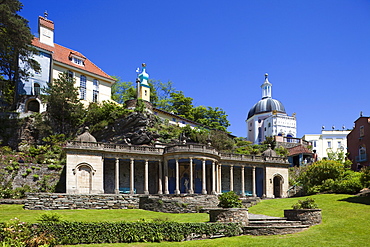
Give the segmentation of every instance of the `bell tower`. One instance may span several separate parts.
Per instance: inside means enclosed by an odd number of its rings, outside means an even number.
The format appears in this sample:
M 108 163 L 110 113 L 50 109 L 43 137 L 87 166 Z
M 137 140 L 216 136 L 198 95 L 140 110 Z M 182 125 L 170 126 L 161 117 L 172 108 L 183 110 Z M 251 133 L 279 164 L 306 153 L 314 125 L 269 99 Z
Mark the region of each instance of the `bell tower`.
M 144 62 L 142 65 L 142 71 L 138 76 L 138 89 L 137 87 L 138 93 L 138 97 L 136 98 L 141 99 L 150 102 L 150 87 L 148 83 L 149 74 L 146 73 L 146 65 Z

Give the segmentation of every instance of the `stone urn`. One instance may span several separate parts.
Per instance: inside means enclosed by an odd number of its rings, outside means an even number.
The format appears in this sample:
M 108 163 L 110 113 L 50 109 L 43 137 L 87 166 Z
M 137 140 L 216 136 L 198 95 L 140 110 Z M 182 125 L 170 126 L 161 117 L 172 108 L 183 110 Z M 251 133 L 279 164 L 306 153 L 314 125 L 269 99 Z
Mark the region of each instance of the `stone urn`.
M 210 220 L 210 222 L 231 223 L 240 223 L 244 226 L 248 225 L 248 208 L 224 208 L 220 209 L 213 209 L 209 210 Z
M 305 225 L 311 225 L 309 226 L 320 224 L 322 221 L 321 209 L 290 209 L 288 210 L 284 210 L 284 217 L 288 219 L 286 220 L 293 221 L 300 221 Z

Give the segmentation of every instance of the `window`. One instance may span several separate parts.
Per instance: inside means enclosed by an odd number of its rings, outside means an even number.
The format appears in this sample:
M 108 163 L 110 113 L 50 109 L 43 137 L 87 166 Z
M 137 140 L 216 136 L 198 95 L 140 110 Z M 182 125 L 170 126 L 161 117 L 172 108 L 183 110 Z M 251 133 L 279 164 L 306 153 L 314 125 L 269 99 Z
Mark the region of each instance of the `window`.
M 332 148 L 332 144 L 331 141 L 328 141 L 327 144 L 328 148 Z
M 360 126 L 360 137 L 364 137 L 365 133 L 364 135 L 364 126 Z
M 341 145 L 341 141 L 336 142 L 338 143 L 338 144 L 337 148 L 341 148 L 342 144 Z
M 86 100 L 86 76 L 82 75 L 80 77 L 80 99 L 85 100 Z
M 38 83 L 34 83 L 34 95 L 37 95 L 35 96 L 40 95 L 40 85 Z
M 315 148 L 317 144 L 316 141 L 312 141 L 313 148 L 314 146 Z
M 83 61 L 81 59 L 74 57 L 72 57 L 73 64 L 74 63 L 82 66 L 83 65 Z
M 99 84 L 98 80 L 94 79 L 93 82 L 93 102 L 96 102 L 94 103 L 98 102 L 99 88 Z
M 72 71 L 67 71 L 67 74 L 69 79 L 73 79 L 74 76 Z

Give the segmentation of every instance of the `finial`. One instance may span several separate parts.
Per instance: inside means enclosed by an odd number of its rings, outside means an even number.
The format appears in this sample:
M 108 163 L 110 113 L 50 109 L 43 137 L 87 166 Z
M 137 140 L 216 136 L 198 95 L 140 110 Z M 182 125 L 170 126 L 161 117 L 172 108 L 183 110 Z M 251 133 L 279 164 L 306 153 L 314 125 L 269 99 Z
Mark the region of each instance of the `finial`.
M 335 128 L 334 124 L 332 127 L 333 131 Z
M 360 117 L 362 117 L 363 116 L 363 112 L 361 110 L 360 112 Z
M 145 69 L 146 65 L 145 63 L 144 63 L 142 63 L 142 67 L 144 67 Z
M 322 130 L 326 129 L 325 128 L 324 124 L 322 127 Z
M 265 79 L 269 78 L 268 77 L 268 73 L 265 73 Z
M 342 129 L 344 130 L 345 129 L 345 125 L 343 123 Z
M 46 20 L 48 16 L 48 14 L 47 9 L 46 11 L 45 9 L 44 16 Z

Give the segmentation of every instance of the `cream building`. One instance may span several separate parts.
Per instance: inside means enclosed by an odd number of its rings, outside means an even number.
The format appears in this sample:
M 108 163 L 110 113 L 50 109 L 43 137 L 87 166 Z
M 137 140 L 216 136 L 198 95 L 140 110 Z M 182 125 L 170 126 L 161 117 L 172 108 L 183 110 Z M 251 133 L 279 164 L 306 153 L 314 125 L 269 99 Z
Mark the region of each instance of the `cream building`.
M 58 78 L 60 73 L 67 72 L 70 77 L 74 78 L 76 82 L 75 86 L 79 88 L 79 96 L 85 106 L 92 102 L 100 102 L 111 99 L 111 87 L 116 81 L 97 66 L 81 53 L 65 47 L 58 44 L 54 43 L 54 22 L 49 20 L 45 17 L 39 17 L 39 38 L 35 37 L 31 44 L 38 50 L 38 54 L 34 55 L 34 59 L 39 62 L 41 68 L 41 72 L 30 71 L 32 75 L 26 80 L 20 81 L 18 85 L 17 90 L 20 100 L 17 110 L 21 115 L 27 115 L 36 112 L 41 112 L 46 111 L 46 105 L 40 100 L 40 95 L 43 94 L 42 89 L 47 87 L 47 83 Z

